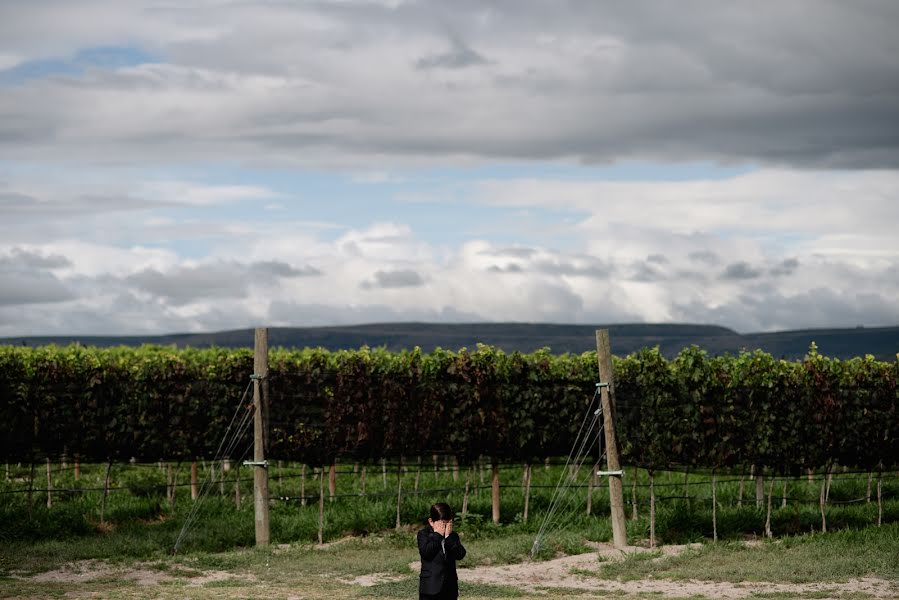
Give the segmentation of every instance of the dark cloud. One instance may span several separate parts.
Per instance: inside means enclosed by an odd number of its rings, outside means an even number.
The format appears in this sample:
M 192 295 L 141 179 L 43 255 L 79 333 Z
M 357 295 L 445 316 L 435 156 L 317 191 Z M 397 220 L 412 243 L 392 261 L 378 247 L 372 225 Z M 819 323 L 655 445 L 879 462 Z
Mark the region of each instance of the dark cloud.
M 760 277 L 762 273 L 761 270 L 751 267 L 747 262 L 742 261 L 729 264 L 721 274 L 721 279 L 736 280 L 748 280 Z
M 457 38 L 452 38 L 452 47 L 447 53 L 435 54 L 424 57 L 415 62 L 418 69 L 432 69 L 436 68 L 459 69 L 474 66 L 487 64 L 489 61 Z
M 664 255 L 660 254 L 652 254 L 646 257 L 646 261 L 649 263 L 653 263 L 662 265 L 670 263 Z
M 255 273 L 261 273 L 273 277 L 293 278 L 294 277 L 321 276 L 322 272 L 314 267 L 310 266 L 305 266 L 301 268 L 297 268 L 287 263 L 278 261 L 264 261 L 253 263 L 249 268 Z
M 363 289 L 370 289 L 377 288 L 388 289 L 418 287 L 424 285 L 424 278 L 414 270 L 406 269 L 399 270 L 385 271 L 379 270 L 374 273 L 374 281 L 367 281 L 362 284 Z
M 484 3 L 461 0 L 452 4 L 424 1 L 390 6 L 373 3 L 226 3 L 181 10 L 141 11 L 138 6 L 116 10 L 114 29 L 86 23 L 82 3 L 59 4 L 52 25 L 30 13 L 44 9 L 27 3 L 0 10 L 0 36 L 9 55 L 39 55 L 34 39 L 50 39 L 75 55 L 82 46 L 117 43 L 153 45 L 165 59 L 128 69 L 94 68 L 77 75 L 56 76 L 5 87 L 0 99 L 0 158 L 42 160 L 66 157 L 120 161 L 249 158 L 261 164 L 295 156 L 296 162 L 370 164 L 371 159 L 404 164 L 408 160 L 502 159 L 571 160 L 594 163 L 618 160 L 709 160 L 808 167 L 899 168 L 899 43 L 899 2 L 875 0 L 860 5 L 840 0 L 797 0 L 759 10 L 756 5 L 698 1 L 686 12 L 678 3 L 574 1 L 561 11 L 556 4 L 530 0 Z M 104 112 L 100 122 L 95 106 L 109 99 L 118 103 L 143 102 L 153 110 Z M 199 25 L 219 34 L 186 39 L 178 33 Z M 298 31 L 284 24 L 321 21 L 330 26 Z M 448 40 L 449 50 L 428 53 L 435 40 Z M 392 61 L 401 46 L 415 54 Z
M 218 262 L 189 267 L 179 267 L 163 273 L 155 269 L 147 269 L 126 277 L 123 281 L 126 285 L 133 286 L 142 291 L 165 299 L 175 305 L 182 305 L 205 299 L 238 299 L 248 297 L 250 283 L 260 283 L 264 285 L 275 285 L 280 278 L 321 275 L 320 271 L 312 267 L 297 269 L 286 263 L 277 261 L 244 264 L 231 262 Z
M 792 274 L 799 266 L 799 261 L 795 258 L 790 258 L 784 260 L 779 264 L 770 270 L 770 274 L 776 276 L 784 276 Z
M 8 256 L 0 256 L 0 268 L 15 269 L 54 269 L 68 267 L 72 265 L 71 261 L 63 256 L 55 254 L 46 255 L 33 252 L 19 248 L 14 248 Z
M 492 273 L 523 273 L 524 269 L 520 265 L 516 263 L 510 263 L 508 266 L 502 267 L 495 265 L 490 266 L 487 270 Z
M 702 250 L 700 251 L 696 251 L 689 253 L 688 258 L 694 262 L 703 263 L 709 265 L 715 265 L 720 263 L 720 259 L 718 255 L 711 251 L 707 250 Z

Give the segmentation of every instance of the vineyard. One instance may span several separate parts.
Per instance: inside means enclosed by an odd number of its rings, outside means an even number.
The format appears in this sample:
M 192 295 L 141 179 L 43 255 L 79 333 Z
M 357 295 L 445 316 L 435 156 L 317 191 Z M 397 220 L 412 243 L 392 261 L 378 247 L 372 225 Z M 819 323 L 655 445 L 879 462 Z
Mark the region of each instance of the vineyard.
M 394 353 L 368 349 L 341 352 L 272 350 L 264 397 L 270 425 L 267 457 L 313 465 L 449 454 L 465 465 L 484 455 L 494 461 L 534 462 L 568 453 L 599 378 L 595 353 L 555 356 L 546 351 L 507 354 L 485 346 L 474 350 Z M 669 360 L 651 348 L 614 361 L 615 418 L 623 463 L 649 470 L 747 468 L 794 475 L 809 469 L 828 470 L 834 465 L 864 470 L 891 469 L 899 463 L 899 362 L 881 362 L 870 357 L 838 360 L 821 356 L 813 346 L 804 361 L 783 361 L 761 352 L 714 358 L 694 347 Z M 0 348 L 0 455 L 7 460 L 32 461 L 65 456 L 96 462 L 133 459 L 146 461 L 212 459 L 237 406 L 244 402 L 254 364 L 251 350 L 178 350 L 160 347 L 102 349 L 51 346 L 37 349 L 13 347 Z

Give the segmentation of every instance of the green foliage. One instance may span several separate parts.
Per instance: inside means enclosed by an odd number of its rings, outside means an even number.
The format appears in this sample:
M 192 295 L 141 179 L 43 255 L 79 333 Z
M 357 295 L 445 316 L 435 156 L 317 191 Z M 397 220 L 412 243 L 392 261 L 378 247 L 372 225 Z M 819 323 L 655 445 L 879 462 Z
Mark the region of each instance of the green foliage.
M 553 356 L 546 349 L 529 354 L 511 353 L 480 345 L 474 350 L 393 353 L 382 349 L 330 352 L 320 349 L 272 350 L 266 389 L 271 428 L 268 456 L 319 465 L 341 458 L 358 460 L 452 452 L 465 464 L 482 454 L 501 460 L 531 460 L 568 454 L 599 378 L 595 353 Z M 871 469 L 891 467 L 899 462 L 899 413 L 897 409 L 899 362 L 879 362 L 869 356 L 842 361 L 820 356 L 813 346 L 804 361 L 787 362 L 760 351 L 732 357 L 711 357 L 696 347 L 683 350 L 673 361 L 666 360 L 656 347 L 614 360 L 616 413 L 623 462 L 653 470 L 678 465 L 693 468 L 729 468 L 752 465 L 787 474 L 837 464 Z M 97 461 L 126 458 L 190 460 L 213 456 L 236 410 L 240 418 L 251 409 L 247 393 L 253 358 L 250 350 L 163 348 L 157 347 L 98 349 L 75 346 L 38 348 L 0 347 L 0 453 L 8 459 L 27 460 L 64 454 Z M 235 446 L 239 451 L 250 444 L 247 433 Z

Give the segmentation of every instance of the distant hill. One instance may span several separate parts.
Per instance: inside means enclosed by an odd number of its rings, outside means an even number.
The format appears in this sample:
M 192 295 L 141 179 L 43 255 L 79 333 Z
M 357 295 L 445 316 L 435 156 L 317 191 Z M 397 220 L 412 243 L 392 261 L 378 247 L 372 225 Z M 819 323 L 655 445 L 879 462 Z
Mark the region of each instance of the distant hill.
M 669 358 L 683 348 L 695 344 L 715 355 L 761 349 L 777 357 L 795 359 L 803 357 L 813 340 L 824 355 L 842 358 L 871 354 L 879 359 L 893 361 L 899 351 L 899 327 L 800 330 L 765 333 L 740 334 L 724 327 L 686 324 L 644 324 L 582 325 L 503 323 L 446 324 L 424 323 L 388 323 L 349 326 L 298 328 L 270 328 L 269 345 L 289 348 L 322 347 L 333 350 L 383 346 L 391 350 L 410 349 L 417 346 L 428 352 L 438 347 L 454 350 L 464 347 L 473 348 L 480 342 L 511 351 L 529 352 L 546 346 L 555 353 L 572 352 L 578 353 L 595 349 L 595 329 L 609 328 L 613 354 L 624 355 L 644 347 L 658 346 Z M 28 336 L 0 339 L 0 344 L 37 346 L 51 344 L 65 345 L 76 342 L 86 345 L 105 347 L 119 345 L 134 346 L 144 344 L 175 345 L 179 347 L 252 347 L 254 330 L 244 329 L 224 332 L 147 336 Z

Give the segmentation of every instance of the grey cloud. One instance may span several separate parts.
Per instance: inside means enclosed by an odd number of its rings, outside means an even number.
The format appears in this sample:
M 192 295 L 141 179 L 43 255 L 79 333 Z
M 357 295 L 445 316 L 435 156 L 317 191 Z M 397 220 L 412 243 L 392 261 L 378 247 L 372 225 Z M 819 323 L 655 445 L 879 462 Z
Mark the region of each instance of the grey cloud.
M 481 251 L 477 254 L 501 257 L 507 257 L 527 259 L 537 253 L 536 249 L 524 247 L 504 247 L 506 248 L 493 249 Z
M 407 269 L 402 269 L 398 270 L 388 271 L 379 270 L 374 273 L 374 281 L 367 281 L 362 284 L 363 289 L 381 288 L 386 289 L 417 287 L 424 285 L 424 280 L 421 275 L 415 271 Z
M 674 319 L 683 321 L 724 324 L 742 332 L 807 328 L 852 327 L 859 325 L 872 326 L 890 326 L 899 322 L 899 309 L 888 295 L 873 293 L 856 293 L 822 287 L 793 295 L 786 295 L 773 291 L 767 293 L 753 292 L 734 298 L 720 306 L 711 308 L 700 303 L 679 304 L 674 307 Z
M 136 286 L 139 290 L 163 298 L 176 305 L 182 305 L 203 299 L 238 299 L 247 297 L 250 283 L 256 282 L 268 285 L 276 284 L 279 278 L 319 275 L 322 273 L 313 267 L 295 268 L 286 263 L 275 261 L 246 264 L 218 262 L 191 267 L 179 267 L 169 272 L 164 273 L 154 269 L 147 269 L 127 277 L 122 281 L 127 285 Z
M 738 280 L 746 280 L 758 278 L 763 273 L 758 269 L 754 268 L 744 261 L 740 261 L 728 265 L 721 275 L 721 279 Z
M 597 259 L 590 259 L 584 260 L 577 260 L 573 261 L 559 260 L 546 260 L 535 262 L 535 269 L 540 272 L 553 275 L 574 276 L 586 277 L 600 279 L 604 279 L 609 277 L 613 271 L 612 267 Z
M 451 50 L 445 53 L 426 56 L 415 62 L 418 69 L 432 69 L 437 68 L 458 69 L 473 66 L 488 64 L 488 60 L 458 39 L 453 37 Z
M 690 252 L 688 256 L 693 262 L 703 263 L 709 265 L 714 265 L 719 264 L 720 258 L 714 252 L 707 250 L 703 250 L 699 251 Z
M 460 311 L 451 307 L 445 307 L 441 309 L 399 310 L 389 306 L 376 304 L 354 306 L 342 305 L 303 304 L 279 300 L 272 302 L 269 308 L 269 318 L 275 323 L 287 326 L 293 325 L 312 326 L 339 325 L 385 322 L 477 322 L 485 320 L 483 316 L 472 312 Z
M 0 268 L 6 267 L 13 269 L 19 268 L 26 269 L 52 269 L 68 267 L 72 265 L 71 261 L 64 256 L 53 254 L 49 255 L 45 255 L 18 248 L 14 248 L 9 255 L 0 257 Z
M 647 263 L 639 263 L 635 264 L 633 273 L 629 278 L 630 280 L 640 282 L 654 282 L 663 280 L 667 278 L 665 274 L 657 269 L 650 263 L 646 262 Z
M 784 259 L 780 264 L 779 264 L 770 270 L 770 273 L 775 276 L 783 276 L 792 274 L 799 266 L 799 262 L 797 258 Z
M 60 4 L 51 27 L 29 12 L 43 10 L 26 2 L 0 17 L 0 39 L 9 40 L 8 53 L 37 53 L 34 39 L 51 39 L 74 52 L 96 40 L 153 46 L 177 63 L 116 70 L 92 69 L 83 75 L 51 78 L 8 87 L 0 97 L 0 158 L 43 160 L 68 157 L 119 161 L 248 158 L 261 164 L 292 160 L 313 164 L 392 162 L 432 159 L 565 159 L 593 163 L 617 160 L 713 160 L 810 167 L 899 167 L 899 83 L 898 4 L 889 0 L 866 2 L 863 7 L 838 0 L 795 1 L 761 10 L 749 4 L 697 2 L 693 11 L 656 3 L 575 2 L 569 11 L 537 0 L 493 3 L 459 2 L 426 1 L 396 5 L 232 3 L 153 12 L 152 18 L 137 9 L 116 11 L 115 32 L 90 24 L 70 28 L 84 10 L 80 3 Z M 407 61 L 382 61 L 381 56 L 396 54 L 399 39 L 421 53 L 422 42 L 447 37 L 447 31 L 464 33 L 464 42 L 450 38 L 450 51 Z M 106 113 L 98 128 L 95 106 L 112 95 L 125 104 L 137 96 L 155 110 Z M 325 22 L 330 26 L 297 31 L 286 23 Z M 273 78 L 265 94 L 256 94 L 257 78 Z M 180 37 L 174 32 L 199 28 L 207 35 Z M 795 14 L 815 14 L 797 28 Z M 475 77 L 459 68 L 480 64 Z M 489 60 L 472 48 L 484 48 Z
M 76 296 L 65 284 L 52 274 L 44 272 L 31 272 L 11 271 L 0 267 L 0 305 L 25 305 L 45 303 L 56 303 L 74 299 Z
M 664 255 L 660 254 L 652 254 L 646 257 L 646 261 L 650 263 L 654 263 L 662 265 L 669 263 L 668 259 Z
M 74 299 L 78 296 L 68 285 L 48 270 L 70 266 L 69 261 L 64 257 L 57 255 L 44 255 L 19 248 L 15 248 L 7 255 L 0 257 L 0 305 L 5 306 L 43 304 L 41 303 L 56 303 Z
M 308 265 L 301 268 L 297 268 L 287 263 L 278 261 L 264 261 L 253 263 L 249 268 L 255 273 L 262 273 L 274 277 L 280 277 L 289 278 L 298 277 L 317 276 L 322 275 L 322 272 L 316 268 Z
M 501 267 L 497 265 L 491 265 L 487 270 L 492 273 L 521 273 L 525 271 L 519 264 L 515 263 L 511 263 L 505 267 Z

